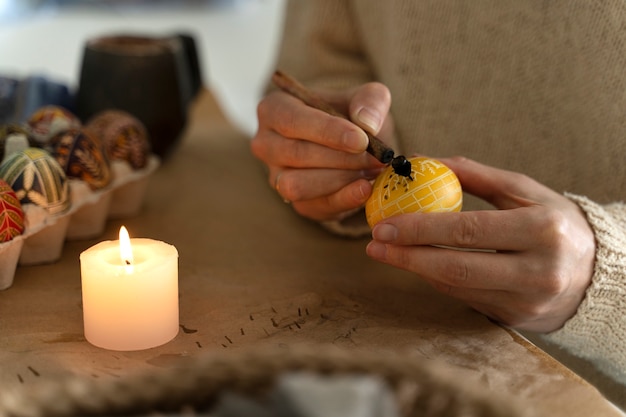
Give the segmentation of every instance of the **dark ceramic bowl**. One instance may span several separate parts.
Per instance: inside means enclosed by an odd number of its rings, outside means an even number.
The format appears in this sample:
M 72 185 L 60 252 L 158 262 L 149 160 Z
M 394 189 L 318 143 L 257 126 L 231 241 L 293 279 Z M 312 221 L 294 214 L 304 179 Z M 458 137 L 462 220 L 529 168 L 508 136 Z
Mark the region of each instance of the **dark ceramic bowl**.
M 83 122 L 102 111 L 112 109 L 117 109 L 129 112 L 144 123 L 149 134 L 152 152 L 164 158 L 175 148 L 186 125 L 189 105 L 199 90 L 202 84 L 195 42 L 190 35 L 178 35 L 160 38 L 136 35 L 114 35 L 90 39 L 85 45 L 76 102 L 76 112 Z

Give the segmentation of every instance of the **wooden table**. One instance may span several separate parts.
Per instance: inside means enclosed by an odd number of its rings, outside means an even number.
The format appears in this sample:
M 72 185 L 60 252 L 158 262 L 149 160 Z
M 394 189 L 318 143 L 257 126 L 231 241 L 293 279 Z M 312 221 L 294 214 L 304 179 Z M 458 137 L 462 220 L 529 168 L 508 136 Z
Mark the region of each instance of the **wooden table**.
M 13 287 L 0 293 L 0 389 L 73 375 L 95 378 L 121 377 L 128 373 L 173 365 L 177 359 L 215 351 L 253 346 L 333 345 L 341 349 L 365 349 L 371 351 L 397 351 L 407 355 L 442 360 L 455 367 L 464 377 L 499 395 L 512 395 L 536 408 L 542 415 L 576 417 L 622 415 L 601 396 L 596 389 L 516 333 L 500 327 L 460 303 L 440 295 L 408 273 L 371 261 L 365 254 L 366 239 L 342 239 L 297 216 L 269 186 L 262 165 L 250 155 L 247 138 L 227 123 L 210 93 L 203 94 L 193 108 L 191 122 L 179 148 L 152 177 L 143 211 L 136 218 L 108 222 L 105 235 L 97 240 L 66 242 L 61 260 L 51 265 L 18 267 Z M 115 239 L 123 223 L 135 237 L 148 237 L 169 242 L 179 249 L 180 332 L 172 342 L 160 347 L 138 352 L 113 352 L 97 348 L 84 341 L 78 254 L 100 240 Z

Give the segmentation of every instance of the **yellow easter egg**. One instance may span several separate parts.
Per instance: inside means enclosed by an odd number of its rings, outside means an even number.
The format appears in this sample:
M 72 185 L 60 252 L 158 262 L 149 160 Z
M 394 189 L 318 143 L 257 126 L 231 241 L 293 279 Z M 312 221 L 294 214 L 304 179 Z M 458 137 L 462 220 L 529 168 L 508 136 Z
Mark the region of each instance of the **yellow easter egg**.
M 459 212 L 462 207 L 462 189 L 459 181 L 454 172 L 441 162 L 434 159 L 423 157 L 407 158 L 411 165 L 411 176 L 398 175 L 391 166 L 381 173 L 374 182 L 372 194 L 366 203 L 365 208 L 367 221 L 371 228 L 381 220 L 401 213 L 422 212 Z

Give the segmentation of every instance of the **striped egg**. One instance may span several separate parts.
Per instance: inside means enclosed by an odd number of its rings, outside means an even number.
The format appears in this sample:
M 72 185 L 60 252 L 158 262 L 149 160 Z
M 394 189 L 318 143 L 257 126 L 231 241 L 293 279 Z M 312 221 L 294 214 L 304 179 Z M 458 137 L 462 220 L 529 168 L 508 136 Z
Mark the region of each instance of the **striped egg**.
M 6 181 L 14 191 L 22 206 L 29 204 L 34 204 L 45 209 L 52 215 L 61 214 L 68 210 L 70 206 L 69 186 L 66 174 L 57 161 L 45 150 L 31 147 L 11 155 L 0 165 L 0 178 Z
M 134 170 L 144 168 L 147 164 L 151 148 L 147 130 L 145 126 L 138 118 L 127 112 L 115 109 L 109 109 L 101 112 L 97 114 L 86 123 L 86 127 L 95 133 L 102 141 L 111 160 L 123 160 L 128 162 Z
M 92 190 L 102 189 L 111 183 L 112 179 L 110 163 L 103 145 L 99 138 L 87 129 L 71 129 L 60 133 L 51 138 L 49 142 L 49 147 L 53 156 L 63 169 L 67 177 L 81 180 L 87 183 Z
M 15 237 L 22 234 L 24 230 L 24 214 L 19 200 L 15 192 L 6 181 L 0 179 L 0 243 L 10 241 Z

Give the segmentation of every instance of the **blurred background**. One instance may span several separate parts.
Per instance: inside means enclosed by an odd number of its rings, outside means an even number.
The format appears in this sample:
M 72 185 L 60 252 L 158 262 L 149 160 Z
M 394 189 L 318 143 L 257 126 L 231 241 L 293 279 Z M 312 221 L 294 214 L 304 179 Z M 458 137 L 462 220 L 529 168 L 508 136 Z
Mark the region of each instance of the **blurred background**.
M 255 109 L 264 83 L 272 70 L 282 23 L 284 0 L 0 0 L 0 75 L 6 82 L 0 84 L 0 100 L 8 87 L 7 80 L 19 80 L 29 77 L 42 77 L 47 81 L 66 87 L 72 93 L 78 85 L 84 45 L 89 38 L 116 33 L 167 36 L 176 33 L 187 33 L 195 38 L 204 83 L 215 95 L 229 119 L 251 135 L 256 129 Z

